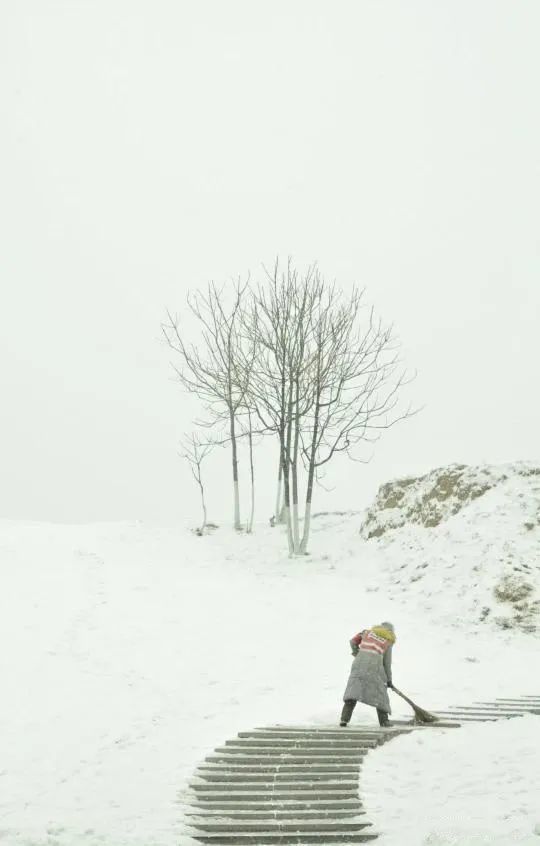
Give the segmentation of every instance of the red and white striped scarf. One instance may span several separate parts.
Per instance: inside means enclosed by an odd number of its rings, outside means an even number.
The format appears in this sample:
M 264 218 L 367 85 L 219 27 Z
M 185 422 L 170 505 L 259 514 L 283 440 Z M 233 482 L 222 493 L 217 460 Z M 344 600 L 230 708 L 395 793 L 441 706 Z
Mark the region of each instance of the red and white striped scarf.
M 387 649 L 391 646 L 391 642 L 387 639 L 376 634 L 372 631 L 367 631 L 362 637 L 359 647 L 360 651 L 372 652 L 383 656 Z

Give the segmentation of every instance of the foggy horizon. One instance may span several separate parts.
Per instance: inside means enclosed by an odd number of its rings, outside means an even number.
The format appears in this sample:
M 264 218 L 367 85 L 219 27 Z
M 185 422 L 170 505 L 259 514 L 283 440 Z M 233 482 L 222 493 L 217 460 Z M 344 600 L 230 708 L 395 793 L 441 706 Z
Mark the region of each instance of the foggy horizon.
M 316 260 L 324 277 L 347 290 L 356 283 L 385 323 L 394 323 L 406 368 L 419 374 L 406 394 L 423 412 L 383 434 L 369 465 L 331 463 L 323 489 L 315 492 L 314 510 L 364 508 L 385 480 L 455 462 L 475 464 L 539 459 L 540 404 L 537 394 L 539 279 L 540 116 L 536 105 L 540 62 L 537 42 L 540 8 L 533 0 L 432 3 L 274 2 L 270 7 L 239 0 L 228 3 L 45 2 L 6 3 L 0 12 L 1 166 L 1 261 L 3 297 L 0 362 L 3 406 L 1 448 L 0 518 L 60 522 L 146 520 L 165 524 L 198 517 L 197 489 L 178 455 L 179 440 L 199 411 L 176 383 L 160 328 L 168 310 L 182 313 L 187 291 L 260 273 L 261 264 L 291 255 L 300 270 Z M 225 522 L 233 518 L 228 452 L 222 451 L 208 466 L 209 519 Z M 275 450 L 265 448 L 257 454 L 257 522 L 271 517 L 275 495 Z M 249 508 L 246 474 L 242 509 Z

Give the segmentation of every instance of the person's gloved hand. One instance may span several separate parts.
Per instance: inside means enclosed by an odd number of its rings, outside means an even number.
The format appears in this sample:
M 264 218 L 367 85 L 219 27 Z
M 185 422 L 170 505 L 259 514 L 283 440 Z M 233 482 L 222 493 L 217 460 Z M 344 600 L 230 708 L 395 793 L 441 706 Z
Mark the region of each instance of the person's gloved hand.
M 392 681 L 387 681 L 387 687 L 392 689 L 393 688 L 393 684 Z

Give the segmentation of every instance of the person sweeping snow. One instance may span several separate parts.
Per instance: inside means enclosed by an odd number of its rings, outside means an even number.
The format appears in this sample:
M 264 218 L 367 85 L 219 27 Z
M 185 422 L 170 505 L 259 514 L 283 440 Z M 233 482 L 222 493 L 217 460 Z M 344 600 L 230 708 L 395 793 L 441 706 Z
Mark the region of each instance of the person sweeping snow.
M 380 726 L 388 726 L 391 709 L 387 688 L 392 688 L 392 648 L 396 638 L 393 624 L 386 621 L 379 625 L 361 632 L 353 637 L 350 642 L 354 658 L 344 697 L 344 704 L 341 716 L 340 726 L 345 728 L 348 724 L 358 701 L 376 708 Z

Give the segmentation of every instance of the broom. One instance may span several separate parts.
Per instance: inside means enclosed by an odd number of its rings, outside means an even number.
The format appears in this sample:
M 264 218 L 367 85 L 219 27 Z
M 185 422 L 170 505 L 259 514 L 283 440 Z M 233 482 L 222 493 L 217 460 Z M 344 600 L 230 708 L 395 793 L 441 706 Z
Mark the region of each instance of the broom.
M 424 723 L 433 723 L 438 721 L 440 718 L 423 709 L 417 705 L 397 688 L 393 687 L 391 689 L 411 706 L 418 721 Z

